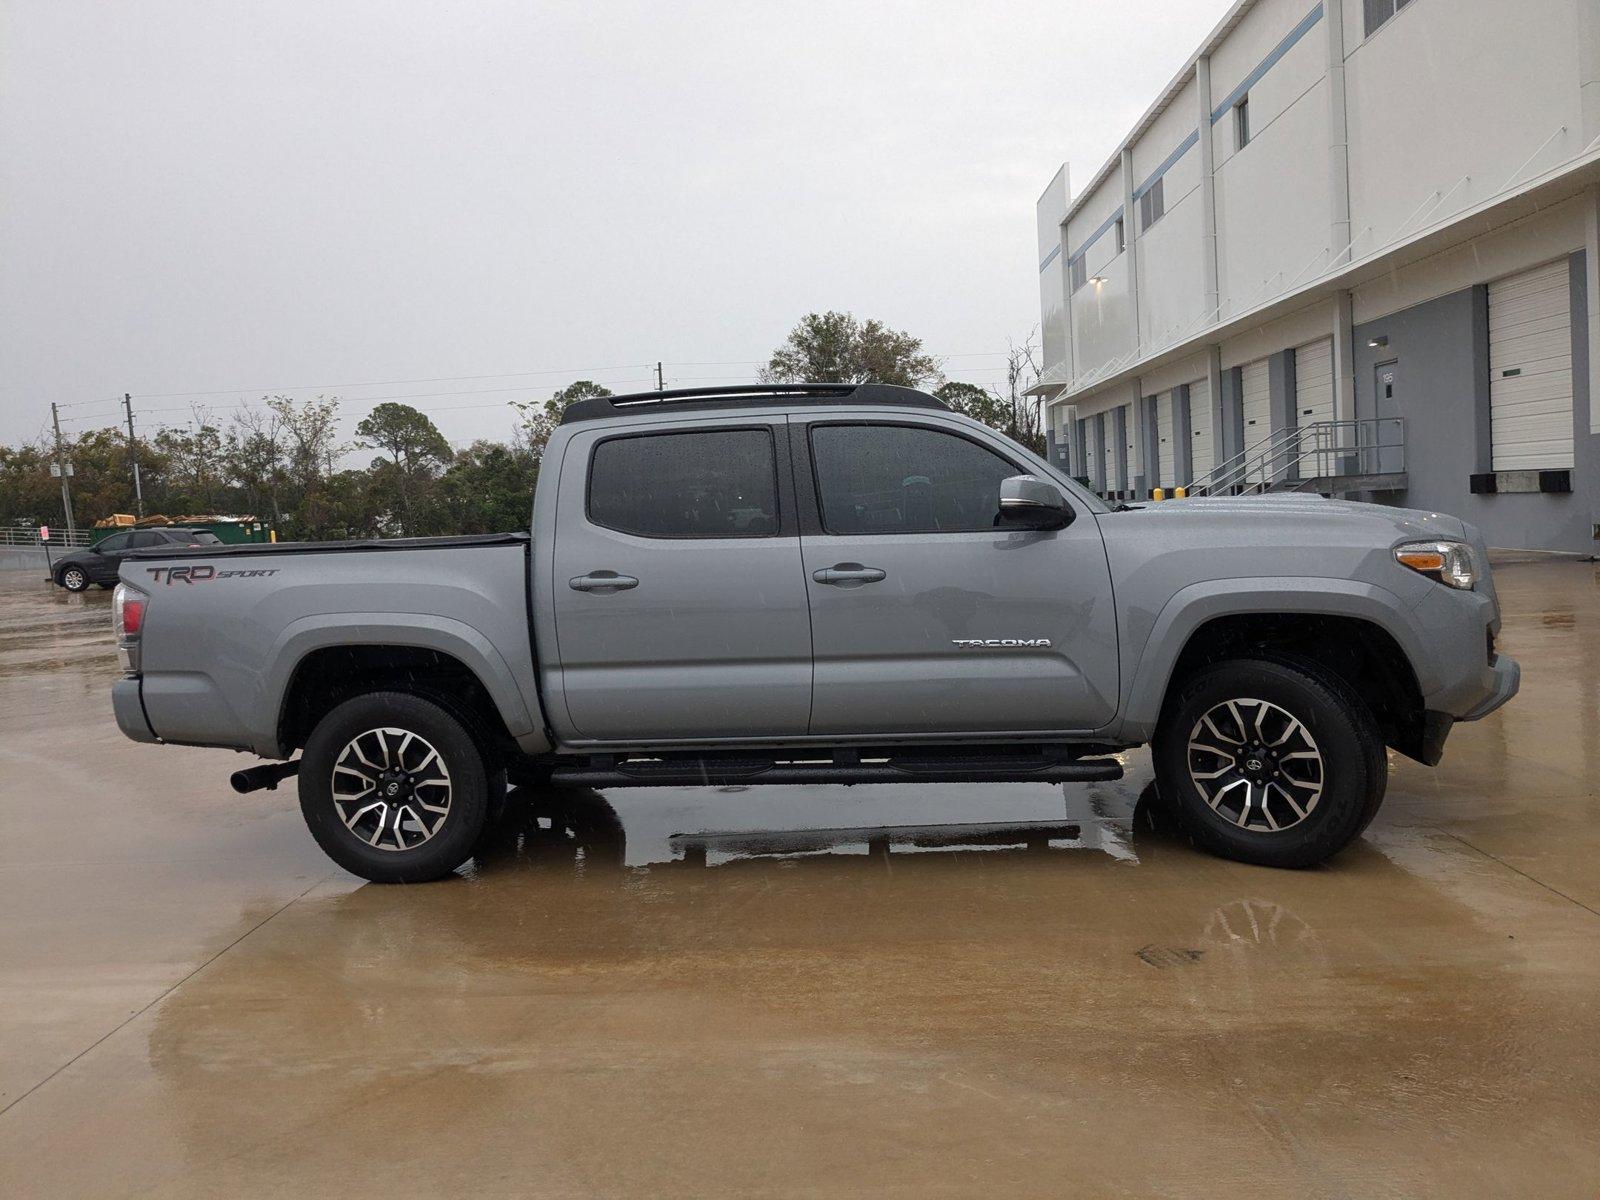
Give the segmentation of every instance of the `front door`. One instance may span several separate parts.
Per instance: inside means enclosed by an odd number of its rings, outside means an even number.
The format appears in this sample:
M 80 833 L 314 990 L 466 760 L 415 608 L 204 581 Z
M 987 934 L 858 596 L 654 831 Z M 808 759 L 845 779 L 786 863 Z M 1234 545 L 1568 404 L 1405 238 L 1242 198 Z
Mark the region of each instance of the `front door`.
M 553 585 L 561 693 L 575 738 L 622 741 L 803 735 L 812 695 L 810 627 L 784 423 L 688 421 L 646 429 L 594 430 L 569 441 L 560 469 Z
M 1118 682 L 1115 625 L 1108 568 L 1096 520 L 1083 508 L 1066 528 L 1045 533 L 995 529 L 1001 479 L 1038 470 L 1003 439 L 954 421 L 887 417 L 870 421 L 792 420 L 806 528 L 803 545 L 815 657 L 811 734 L 923 734 L 1084 730 L 1100 727 L 1114 715 Z
M 1397 419 L 1400 415 L 1398 360 L 1391 360 L 1375 365 L 1374 373 L 1375 415 L 1378 419 L 1367 435 L 1371 445 L 1377 447 L 1376 451 L 1368 451 L 1367 460 L 1375 465 L 1370 468 L 1383 473 L 1400 472 L 1403 468 L 1402 427 Z

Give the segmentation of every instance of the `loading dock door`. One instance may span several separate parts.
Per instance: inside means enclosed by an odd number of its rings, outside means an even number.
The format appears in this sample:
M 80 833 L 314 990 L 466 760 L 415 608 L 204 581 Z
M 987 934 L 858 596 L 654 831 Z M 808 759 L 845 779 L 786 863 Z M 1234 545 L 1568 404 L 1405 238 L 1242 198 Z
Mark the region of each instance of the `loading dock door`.
M 1323 338 L 1295 349 L 1295 424 L 1302 428 L 1314 423 L 1334 420 L 1333 359 L 1331 338 Z
M 1572 468 L 1574 461 L 1570 294 L 1568 264 L 1565 259 L 1488 285 L 1492 470 Z
M 1243 448 L 1247 451 L 1264 442 L 1271 433 L 1270 406 L 1270 386 L 1267 360 L 1263 359 L 1244 366 L 1241 370 L 1241 386 L 1243 421 Z
M 1207 378 L 1202 378 L 1190 384 L 1190 436 L 1192 451 L 1192 482 L 1201 481 L 1214 467 L 1213 405 Z
M 1174 438 L 1173 397 L 1169 391 L 1157 395 L 1155 399 L 1158 463 L 1158 487 L 1171 488 L 1177 484 L 1176 445 Z

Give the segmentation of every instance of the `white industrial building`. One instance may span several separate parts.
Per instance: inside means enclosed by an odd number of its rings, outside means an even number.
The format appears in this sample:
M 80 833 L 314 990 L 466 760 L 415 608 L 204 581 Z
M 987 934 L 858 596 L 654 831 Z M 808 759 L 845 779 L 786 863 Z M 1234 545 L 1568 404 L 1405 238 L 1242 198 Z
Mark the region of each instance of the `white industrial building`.
M 1451 512 L 1482 527 L 1491 545 L 1595 554 L 1600 525 L 1600 0 L 1238 0 L 1096 174 L 1074 195 L 1064 165 L 1038 201 L 1038 243 L 1045 370 L 1033 391 L 1049 400 L 1051 455 L 1108 497 L 1145 499 L 1158 486 L 1213 494 L 1293 488 Z

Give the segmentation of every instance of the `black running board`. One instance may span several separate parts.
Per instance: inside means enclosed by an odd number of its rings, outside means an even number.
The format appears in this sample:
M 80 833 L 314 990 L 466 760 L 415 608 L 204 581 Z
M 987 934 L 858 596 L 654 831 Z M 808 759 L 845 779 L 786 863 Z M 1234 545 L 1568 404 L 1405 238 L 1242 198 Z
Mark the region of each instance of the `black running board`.
M 1062 762 L 986 760 L 931 760 L 872 763 L 768 763 L 715 760 L 647 760 L 556 766 L 550 775 L 553 783 L 593 787 L 704 786 L 755 784 L 971 783 L 980 782 L 1034 782 L 1053 783 L 1110 781 L 1122 778 L 1122 765 L 1114 759 L 1082 759 Z

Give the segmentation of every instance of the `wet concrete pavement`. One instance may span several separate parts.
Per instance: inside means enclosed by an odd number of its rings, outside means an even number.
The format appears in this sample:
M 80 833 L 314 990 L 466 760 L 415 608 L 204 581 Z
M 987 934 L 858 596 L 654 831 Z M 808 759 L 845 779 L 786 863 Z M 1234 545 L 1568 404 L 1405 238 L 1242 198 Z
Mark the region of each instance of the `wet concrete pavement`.
M 1600 1185 L 1600 583 L 1593 564 L 1534 562 L 1500 567 L 1505 649 L 1524 663 L 1524 694 L 1498 715 L 1456 730 L 1441 769 L 1393 758 L 1389 801 L 1361 843 L 1325 868 L 1291 874 L 1205 858 L 1166 832 L 1140 797 L 1150 770 L 1140 751 L 1119 784 L 669 790 L 535 793 L 461 879 L 414 888 L 368 886 L 327 864 L 301 825 L 292 787 L 238 798 L 224 778 L 245 759 L 227 752 L 134 745 L 115 731 L 106 686 L 116 673 L 105 592 L 71 598 L 22 573 L 0 574 L 0 1188 L 5 1196 L 781 1196 L 870 1195 L 1593 1196 Z

